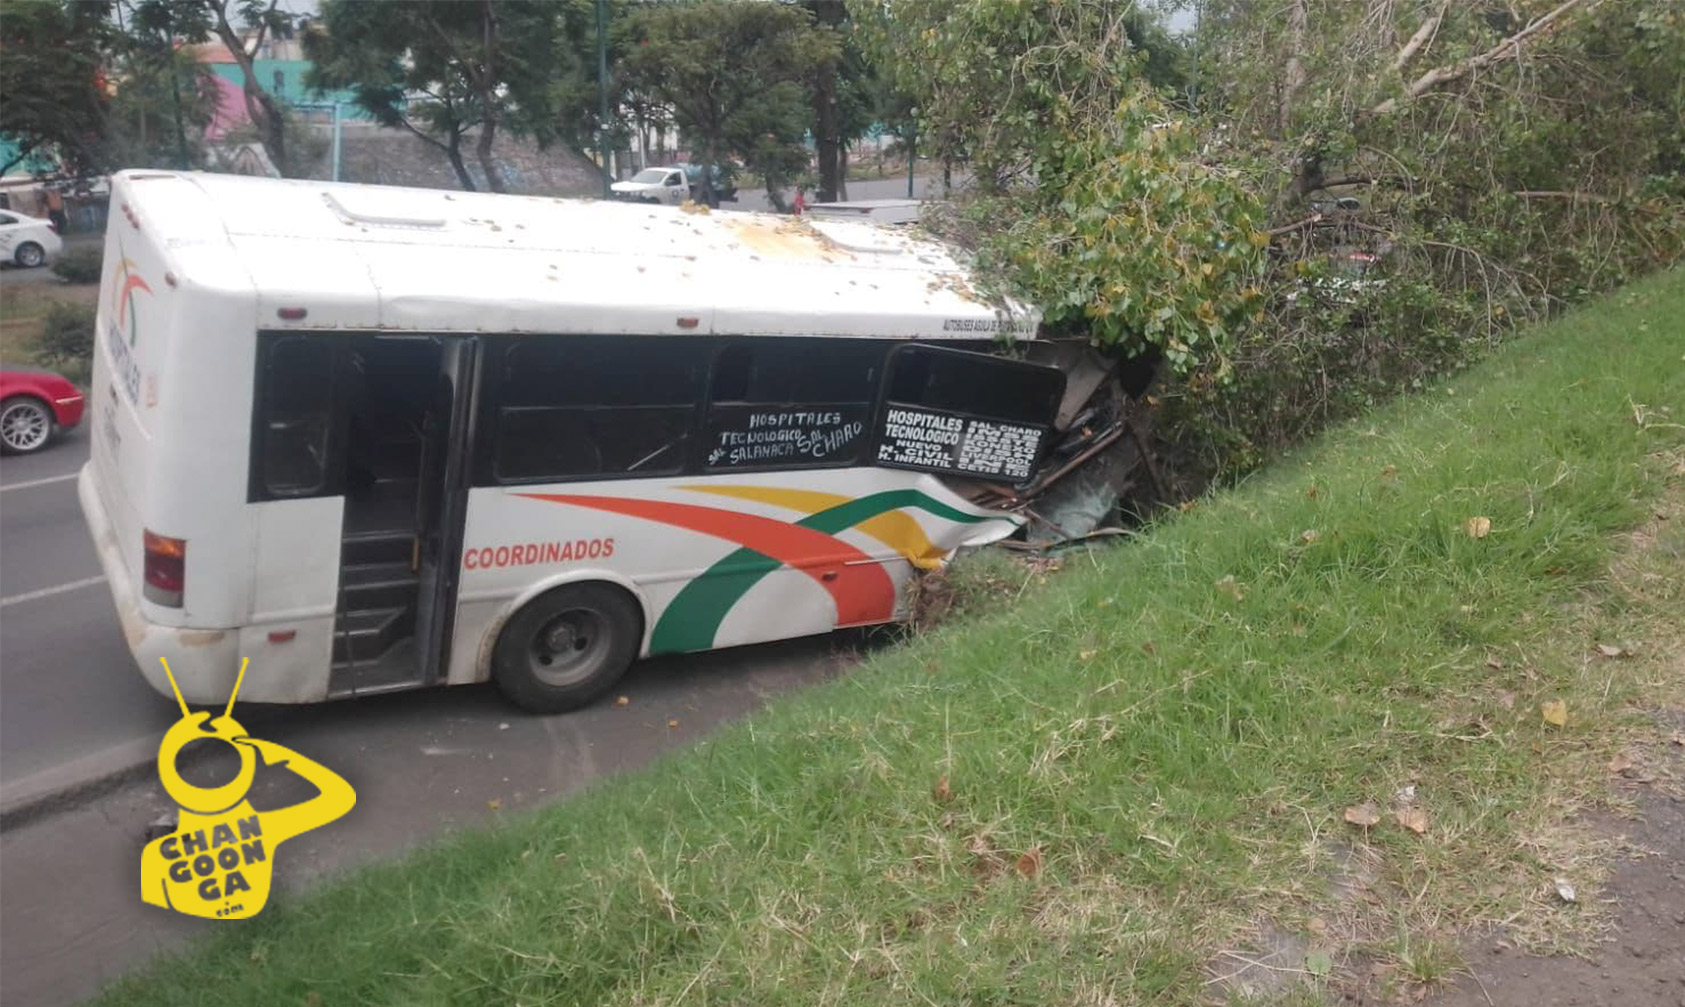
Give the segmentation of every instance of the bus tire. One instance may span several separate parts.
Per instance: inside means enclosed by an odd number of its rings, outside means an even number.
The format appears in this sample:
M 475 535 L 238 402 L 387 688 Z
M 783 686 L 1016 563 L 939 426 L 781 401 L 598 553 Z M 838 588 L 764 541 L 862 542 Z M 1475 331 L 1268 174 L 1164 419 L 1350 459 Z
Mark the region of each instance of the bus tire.
M 514 614 L 501 630 L 493 655 L 493 678 L 501 692 L 516 705 L 533 713 L 559 713 L 585 706 L 610 689 L 637 656 L 642 629 L 641 611 L 635 600 L 622 589 L 602 583 L 564 585 L 535 598 Z

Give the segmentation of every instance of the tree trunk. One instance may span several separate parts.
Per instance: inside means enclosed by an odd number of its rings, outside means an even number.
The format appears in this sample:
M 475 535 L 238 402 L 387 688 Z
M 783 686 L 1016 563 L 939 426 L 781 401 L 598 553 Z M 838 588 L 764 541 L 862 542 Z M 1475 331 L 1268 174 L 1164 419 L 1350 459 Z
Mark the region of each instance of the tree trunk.
M 718 139 L 712 133 L 703 139 L 703 156 L 699 173 L 699 189 L 700 201 L 711 208 L 718 208 L 719 202 L 713 184 L 713 166 L 717 161 Z
M 839 144 L 838 175 L 837 198 L 844 201 L 849 200 L 847 184 L 849 161 L 847 144 Z
M 475 148 L 476 157 L 484 174 L 488 190 L 497 193 L 503 193 L 507 191 L 505 182 L 492 154 L 494 138 L 497 124 L 495 118 L 490 113 L 481 125 Z
M 1297 92 L 1305 84 L 1306 75 L 1302 61 L 1307 25 L 1306 0 L 1294 0 L 1288 10 L 1288 53 L 1285 65 L 1278 115 L 1279 134 L 1284 137 L 1290 134 L 1292 112 Z
M 253 58 L 245 49 L 243 42 L 228 20 L 225 2 L 211 4 L 215 20 L 214 32 L 241 68 L 243 81 L 242 92 L 248 115 L 273 166 L 284 177 L 288 177 L 290 166 L 286 157 L 284 122 L 279 106 L 257 80 Z M 261 42 L 261 30 L 256 38 Z
M 837 78 L 835 65 L 828 62 L 815 72 L 813 100 L 815 150 L 819 177 L 816 197 L 817 202 L 834 202 L 846 187 L 842 166 L 845 156 L 842 151 L 836 110 Z M 809 7 L 817 24 L 834 33 L 840 26 L 847 14 L 842 0 L 809 0 Z
M 818 174 L 816 202 L 831 202 L 837 200 L 840 174 L 840 146 L 838 142 L 835 103 L 835 73 L 828 65 L 820 69 L 816 75 L 813 103 L 815 115 L 815 146 Z
M 283 177 L 289 177 L 290 167 L 285 142 L 285 119 L 280 107 L 268 93 L 259 89 L 256 98 L 257 103 L 264 111 L 259 127 L 262 142 L 270 156 L 272 162 Z M 255 79 L 255 75 L 248 75 L 248 81 Z M 247 97 L 250 105 L 251 98 Z
M 493 143 L 500 119 L 501 104 L 495 88 L 496 73 L 495 63 L 498 41 L 498 27 L 495 8 L 491 0 L 485 0 L 482 6 L 482 62 L 476 74 L 470 66 L 470 79 L 481 105 L 482 117 L 476 145 L 476 155 L 485 177 L 487 188 L 494 193 L 506 193 L 506 185 L 492 155 Z
M 453 131 L 446 149 L 447 156 L 453 168 L 464 191 L 477 192 L 477 188 L 467 168 L 461 153 L 461 144 L 462 134 L 458 131 Z

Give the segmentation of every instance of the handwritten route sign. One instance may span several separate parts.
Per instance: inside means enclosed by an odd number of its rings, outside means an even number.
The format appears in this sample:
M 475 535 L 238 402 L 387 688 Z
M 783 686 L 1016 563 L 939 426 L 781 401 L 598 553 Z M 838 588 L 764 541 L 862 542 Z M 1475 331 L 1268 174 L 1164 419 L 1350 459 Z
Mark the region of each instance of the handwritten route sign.
M 844 464 L 857 458 L 865 442 L 867 406 L 861 403 L 830 406 L 775 407 L 761 406 L 714 406 L 709 412 L 707 467 L 714 470 L 766 466 L 836 463 Z
M 888 405 L 879 435 L 876 463 L 880 465 L 1018 483 L 1030 480 L 1047 432 L 1047 427 L 975 418 L 930 409 Z

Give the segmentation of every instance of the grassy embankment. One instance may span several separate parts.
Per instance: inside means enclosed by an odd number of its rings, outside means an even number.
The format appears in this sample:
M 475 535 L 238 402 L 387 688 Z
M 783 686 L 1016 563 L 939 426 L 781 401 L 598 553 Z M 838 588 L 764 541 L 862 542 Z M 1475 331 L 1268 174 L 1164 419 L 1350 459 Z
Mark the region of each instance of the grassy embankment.
M 954 1004 L 1196 1004 L 1225 994 L 1213 977 L 1238 969 L 1260 929 L 1306 952 L 1272 960 L 1282 1002 L 1320 1002 L 1342 978 L 1380 964 L 1392 986 L 1438 980 L 1458 965 L 1453 929 L 1508 918 L 1516 938 L 1545 944 L 1586 938 L 1602 920 L 1594 895 L 1607 850 L 1566 820 L 1575 807 L 1608 800 L 1607 764 L 1655 728 L 1643 711 L 1681 688 L 1636 642 L 1661 604 L 1616 590 L 1609 563 L 1685 469 L 1685 273 L 1633 285 L 1515 343 L 1454 381 L 1351 424 L 1119 548 L 1079 559 L 1013 604 L 958 620 L 876 658 L 845 680 L 784 701 L 695 749 L 552 808 L 332 883 L 109 990 L 104 1004 Z M 1685 567 L 1685 515 L 1667 525 L 1674 573 Z M 1346 810 L 1374 801 L 1380 822 L 1366 829 L 1343 821 Z M 1557 876 L 1580 885 L 1577 905 L 1556 902 Z M 1566 725 L 1546 723 L 1541 705 L 1564 701 Z

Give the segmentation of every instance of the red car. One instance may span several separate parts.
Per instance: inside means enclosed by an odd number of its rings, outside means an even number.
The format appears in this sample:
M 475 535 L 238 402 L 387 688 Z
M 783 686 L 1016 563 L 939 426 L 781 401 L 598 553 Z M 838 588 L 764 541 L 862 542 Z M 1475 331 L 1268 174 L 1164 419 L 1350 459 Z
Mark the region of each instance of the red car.
M 82 420 L 86 398 L 70 381 L 52 372 L 31 368 L 0 369 L 0 451 L 9 454 L 31 453 L 43 448 L 58 434 L 74 427 Z

